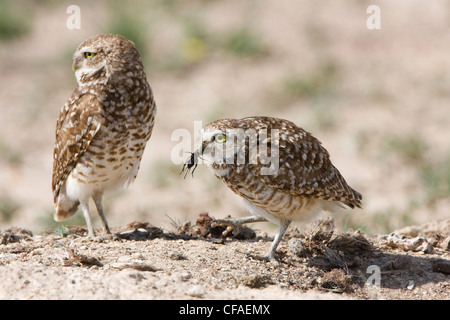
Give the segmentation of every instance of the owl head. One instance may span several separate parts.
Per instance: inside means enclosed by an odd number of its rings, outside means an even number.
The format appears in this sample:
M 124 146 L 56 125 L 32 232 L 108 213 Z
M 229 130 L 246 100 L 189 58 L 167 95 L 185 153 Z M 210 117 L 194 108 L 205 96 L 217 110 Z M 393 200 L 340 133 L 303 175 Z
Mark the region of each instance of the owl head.
M 201 135 L 201 145 L 198 150 L 194 152 L 185 164 L 188 170 L 197 163 L 199 156 L 217 176 L 225 174 L 233 167 L 244 165 L 260 164 L 270 166 L 274 160 L 278 161 L 278 135 L 275 131 L 275 133 L 266 126 L 255 127 L 252 118 L 246 118 L 242 119 L 223 119 L 213 122 L 206 126 L 200 131 Z
M 245 144 L 244 130 L 229 123 L 224 120 L 214 122 L 206 126 L 200 131 L 201 137 L 201 146 L 198 151 L 202 154 L 202 159 L 206 164 L 215 166 L 243 164 L 245 160 L 246 145 Z
M 72 67 L 79 85 L 94 84 L 100 82 L 104 82 L 114 80 L 119 82 L 122 78 L 117 76 L 121 74 L 125 76 L 129 71 L 133 73 L 136 69 L 143 70 L 142 62 L 133 42 L 119 35 L 110 34 L 104 35 L 96 35 L 86 40 L 80 44 L 73 56 L 73 63 Z

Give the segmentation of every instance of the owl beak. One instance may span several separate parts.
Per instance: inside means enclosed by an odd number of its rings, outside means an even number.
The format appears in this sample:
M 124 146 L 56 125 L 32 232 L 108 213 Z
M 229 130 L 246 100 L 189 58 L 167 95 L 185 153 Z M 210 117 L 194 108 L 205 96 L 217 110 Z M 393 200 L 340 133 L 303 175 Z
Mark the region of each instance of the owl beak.
M 73 72 L 74 72 L 79 69 L 82 65 L 82 61 L 77 57 L 75 57 L 73 61 L 72 68 Z
M 209 141 L 202 141 L 201 152 L 201 154 L 203 154 L 205 150 L 208 146 L 209 145 Z

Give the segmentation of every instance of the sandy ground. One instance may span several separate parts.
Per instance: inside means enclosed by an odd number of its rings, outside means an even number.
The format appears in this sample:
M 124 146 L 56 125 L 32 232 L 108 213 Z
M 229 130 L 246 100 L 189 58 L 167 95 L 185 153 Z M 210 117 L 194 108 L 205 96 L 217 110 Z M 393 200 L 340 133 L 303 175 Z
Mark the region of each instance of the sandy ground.
M 60 230 L 60 234 L 51 233 L 33 236 L 28 230 L 13 229 L 0 234 L 0 275 L 3 279 L 0 285 L 0 299 L 233 299 L 262 299 L 266 300 L 313 299 L 424 299 L 442 300 L 450 298 L 450 220 L 424 226 L 404 229 L 389 235 L 368 237 L 361 232 L 341 234 L 334 232 L 333 219 L 324 219 L 310 226 L 307 232 L 301 233 L 295 228 L 291 228 L 278 250 L 278 261 L 264 262 L 248 257 L 247 253 L 260 254 L 267 250 L 271 240 L 264 235 L 256 236 L 251 229 L 245 229 L 240 235 L 250 239 L 241 239 L 220 237 L 221 230 L 212 230 L 203 215 L 194 223 L 188 223 L 180 227 L 177 233 L 168 233 L 147 223 L 132 223 L 117 231 L 121 241 L 99 238 L 91 239 L 83 235 L 86 231 L 78 227 Z
M 0 41 L 0 229 L 4 244 L 0 244 L 1 297 L 23 299 L 66 298 L 116 299 L 121 298 L 279 298 L 448 299 L 448 273 L 438 271 L 440 259 L 448 261 L 446 221 L 450 218 L 450 132 L 449 95 L 450 79 L 448 3 L 444 1 L 376 1 L 381 9 L 381 30 L 371 30 L 366 27 L 368 3 L 363 2 L 309 1 L 176 0 L 172 1 L 127 1 L 118 6 L 106 1 L 71 1 L 81 8 L 81 29 L 70 30 L 66 26 L 66 4 L 5 1 L 11 5 L 17 24 L 28 25 L 29 31 L 12 39 Z M 376 250 L 369 250 L 366 261 L 354 260 L 351 253 L 337 253 L 345 259 L 330 266 L 317 263 L 328 249 L 311 247 L 298 257 L 296 248 L 289 249 L 290 236 L 280 245 L 281 261 L 279 265 L 246 259 L 245 252 L 264 253 L 277 229 L 271 224 L 252 225 L 261 239 L 221 241 L 198 235 L 181 237 L 178 228 L 190 222 L 193 226 L 200 212 L 207 212 L 218 219 L 229 215 L 241 217 L 247 214 L 241 200 L 200 165 L 194 178 L 179 175 L 184 154 L 174 161 L 172 151 L 178 142 L 170 138 L 176 129 L 188 129 L 194 142 L 196 120 L 204 124 L 222 117 L 242 117 L 264 115 L 289 119 L 318 137 L 330 153 L 334 163 L 352 187 L 363 193 L 363 210 L 335 214 L 336 235 L 359 229 Z M 147 221 L 173 237 L 157 235 L 138 240 L 91 242 L 75 231 L 66 236 L 56 235 L 70 225 L 85 225 L 80 214 L 60 225 L 52 221 L 53 204 L 50 186 L 55 123 L 58 112 L 75 87 L 70 58 L 79 43 L 92 35 L 108 32 L 127 34 L 137 39 L 158 107 L 155 128 L 146 149 L 136 181 L 127 189 L 105 197 L 105 211 L 110 225 L 122 233 L 131 221 Z M 385 245 L 391 232 L 428 224 L 432 231 L 406 235 L 412 238 L 419 236 L 418 245 L 431 243 L 432 251 Z M 368 263 L 381 266 L 381 287 L 375 290 L 364 286 Z M 300 223 L 297 237 L 307 240 L 307 228 Z M 391 237 L 388 241 L 410 241 Z M 31 231 L 22 236 L 19 230 Z

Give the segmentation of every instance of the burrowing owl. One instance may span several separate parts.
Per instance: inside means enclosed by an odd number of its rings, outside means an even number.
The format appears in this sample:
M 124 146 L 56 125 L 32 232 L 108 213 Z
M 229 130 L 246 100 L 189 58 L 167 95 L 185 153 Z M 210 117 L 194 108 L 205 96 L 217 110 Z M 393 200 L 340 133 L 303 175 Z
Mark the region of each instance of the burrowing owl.
M 318 139 L 288 120 L 266 117 L 249 117 L 242 119 L 223 119 L 211 123 L 202 129 L 202 144 L 200 149 L 193 153 L 184 166 L 182 170 L 195 168 L 199 157 L 207 164 L 212 173 L 220 179 L 234 192 L 242 197 L 247 208 L 253 216 L 232 220 L 216 220 L 213 225 L 228 225 L 226 232 L 238 228 L 240 224 L 252 222 L 270 221 L 280 226 L 269 251 L 259 259 L 269 260 L 274 258 L 276 249 L 284 233 L 291 222 L 304 220 L 317 214 L 322 210 L 333 211 L 344 204 L 351 208 L 361 207 L 361 194 L 350 187 L 337 169 L 331 162 L 329 154 Z
M 73 57 L 73 66 L 78 86 L 61 110 L 56 125 L 56 140 L 54 148 L 52 187 L 55 206 L 54 219 L 60 222 L 75 214 L 79 204 L 84 214 L 90 237 L 94 234 L 89 212 L 89 200 L 92 196 L 107 233 L 111 234 L 102 207 L 102 197 L 105 191 L 119 188 L 126 183 L 130 183 L 136 178 L 146 143 L 151 135 L 156 109 L 152 91 L 148 83 L 140 56 L 133 43 L 121 36 L 108 34 L 95 36 L 86 40 L 78 47 Z

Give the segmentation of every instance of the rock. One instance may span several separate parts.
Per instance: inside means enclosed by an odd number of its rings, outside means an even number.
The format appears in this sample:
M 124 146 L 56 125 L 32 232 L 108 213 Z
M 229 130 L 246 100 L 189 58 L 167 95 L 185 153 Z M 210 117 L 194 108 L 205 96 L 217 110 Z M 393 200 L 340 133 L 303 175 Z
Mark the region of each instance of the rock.
M 204 296 L 206 292 L 204 288 L 200 285 L 196 285 L 187 291 L 187 294 L 190 296 L 199 298 Z
M 295 255 L 301 257 L 305 256 L 304 249 L 303 241 L 299 238 L 291 238 L 290 240 L 289 238 L 288 244 L 289 252 L 290 252 Z

